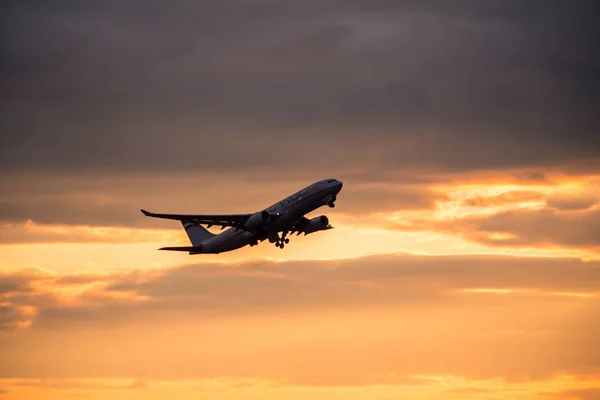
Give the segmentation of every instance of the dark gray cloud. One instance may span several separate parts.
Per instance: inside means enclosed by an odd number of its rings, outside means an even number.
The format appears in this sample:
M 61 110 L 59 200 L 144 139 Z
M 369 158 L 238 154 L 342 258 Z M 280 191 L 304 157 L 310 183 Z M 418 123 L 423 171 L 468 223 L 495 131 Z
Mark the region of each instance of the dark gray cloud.
M 17 223 L 31 220 L 37 223 L 48 224 L 68 224 L 113 226 L 130 225 L 137 220 L 141 220 L 139 216 L 139 210 L 135 205 L 113 204 L 99 204 L 80 202 L 73 202 L 65 199 L 60 201 L 32 201 L 0 200 L 0 221 Z
M 311 170 L 359 166 L 364 169 L 424 166 L 450 171 L 561 163 L 599 155 L 600 143 L 595 137 L 599 123 L 600 90 L 598 44 L 598 3 L 590 0 L 572 3 L 521 1 L 459 1 L 446 4 L 410 1 L 290 2 L 259 1 L 228 1 L 212 2 L 52 2 L 3 5 L 2 22 L 3 35 L 0 116 L 0 167 L 5 170 L 210 171 L 235 171 L 255 168 L 292 170 L 300 166 Z

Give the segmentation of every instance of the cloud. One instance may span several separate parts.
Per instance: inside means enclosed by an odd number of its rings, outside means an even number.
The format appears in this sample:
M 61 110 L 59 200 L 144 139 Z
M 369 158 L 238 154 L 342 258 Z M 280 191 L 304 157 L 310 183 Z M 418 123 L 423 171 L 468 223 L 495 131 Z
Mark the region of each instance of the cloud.
M 385 185 L 361 184 L 359 183 L 354 185 L 346 185 L 340 199 L 343 195 L 344 212 L 350 214 L 361 215 L 394 211 L 414 210 L 431 209 L 437 201 L 444 201 L 449 199 L 447 195 L 423 185 L 395 185 L 392 183 Z
M 572 259 L 503 257 L 495 256 L 429 257 L 400 255 L 345 260 L 289 262 L 254 261 L 224 265 L 210 264 L 98 276 L 38 276 L 25 272 L 5 276 L 30 276 L 27 290 L 4 292 L 4 301 L 19 307 L 26 305 L 37 309 L 29 327 L 0 339 L 0 346 L 13 367 L 0 369 L 17 378 L 44 376 L 63 378 L 102 376 L 129 377 L 134 374 L 142 379 L 169 379 L 187 377 L 274 377 L 298 384 L 315 385 L 345 385 L 394 384 L 397 378 L 389 374 L 455 374 L 483 379 L 499 376 L 509 380 L 546 377 L 559 372 L 583 373 L 598 370 L 598 354 L 593 348 L 600 326 L 594 321 L 600 289 L 600 265 Z M 63 367 L 58 374 L 52 364 L 60 353 Z M 31 365 L 27 354 L 36 355 L 38 362 Z M 340 365 L 368 365 L 357 370 Z M 527 360 L 517 356 L 527 349 Z M 261 365 L 250 362 L 260 355 Z M 293 369 L 288 360 L 296 359 Z
M 172 242 L 181 242 L 185 238 L 180 225 L 171 226 L 170 230 L 95 226 L 49 225 L 39 225 L 29 221 L 25 223 L 0 224 L 0 244 L 50 243 L 105 243 L 118 244 Z
M 42 200 L 24 201 L 8 200 L 0 201 L 0 206 L 2 209 L 0 216 L 5 222 L 22 222 L 30 220 L 36 223 L 60 225 L 67 223 L 69 224 L 86 225 L 121 226 L 135 221 L 139 211 L 134 208 L 135 207 L 116 204 L 92 204 L 82 201 L 66 200 L 50 202 Z
M 458 301 L 469 294 L 485 296 L 489 293 L 513 292 L 516 297 L 541 297 L 568 295 L 595 296 L 600 290 L 600 266 L 596 263 L 584 263 L 576 259 L 556 258 L 525 258 L 494 256 L 414 256 L 398 254 L 393 256 L 376 256 L 334 261 L 288 261 L 284 262 L 252 261 L 228 265 L 208 263 L 155 271 L 138 271 L 108 275 L 89 274 L 63 275 L 44 273 L 36 269 L 4 274 L 0 280 L 1 296 L 13 307 L 35 307 L 35 324 L 49 325 L 72 321 L 106 321 L 115 317 L 114 311 L 120 308 L 119 314 L 134 316 L 173 308 L 200 314 L 245 312 L 249 310 L 277 311 L 283 309 L 303 309 L 317 307 L 351 307 L 362 305 L 433 303 L 444 301 Z
M 544 199 L 544 194 L 534 191 L 529 191 L 521 190 L 519 191 L 510 191 L 502 193 L 498 195 L 486 197 L 484 196 L 478 195 L 469 198 L 464 201 L 464 204 L 468 206 L 481 207 L 485 207 L 532 201 L 539 201 Z
M 598 196 L 592 193 L 578 193 L 574 194 L 564 193 L 556 193 L 549 196 L 547 203 L 548 207 L 554 208 L 560 210 L 587 210 L 598 203 Z
M 558 394 L 556 398 L 558 399 L 579 400 L 595 400 L 600 398 L 600 388 L 596 387 L 592 387 L 590 388 L 578 388 L 566 390 Z
M 410 281 L 417 291 L 424 295 L 423 300 L 446 295 L 449 290 L 466 287 L 488 287 L 518 289 L 530 289 L 554 292 L 595 292 L 600 286 L 600 277 L 595 263 L 589 264 L 567 259 L 527 259 L 527 270 L 520 272 L 519 279 L 515 279 L 515 273 L 520 269 L 518 259 L 507 257 L 483 256 L 425 257 L 401 255 L 397 256 L 377 256 L 332 262 L 334 266 L 307 261 L 271 264 L 261 261 L 245 263 L 235 268 L 223 268 L 219 266 L 183 267 L 149 279 L 145 277 L 141 282 L 136 274 L 106 288 L 110 290 L 134 290 L 143 295 L 154 297 L 175 298 L 179 296 L 203 296 L 224 295 L 229 303 L 238 297 L 241 304 L 250 305 L 254 304 L 267 307 L 287 304 L 309 305 L 314 301 L 321 302 L 336 301 L 351 302 L 378 301 L 377 292 L 404 285 L 404 281 Z M 402 294 L 386 293 L 386 301 L 401 301 L 414 298 L 410 288 L 405 288 Z M 246 297 L 245 289 L 254 294 L 258 286 L 261 297 Z M 551 265 L 554 271 L 547 271 Z
M 595 49 L 597 4 L 591 2 L 574 10 L 554 1 L 542 8 L 515 1 L 496 6 L 454 2 L 452 7 L 432 3 L 360 1 L 327 3 L 308 1 L 286 6 L 271 1 L 210 3 L 181 1 L 173 8 L 153 2 L 126 9 L 114 2 L 91 3 L 70 9 L 59 3 L 4 7 L 2 26 L 8 40 L 2 51 L 3 102 L 0 113 L 3 123 L 0 147 L 0 167 L 5 171 L 101 171 L 235 172 L 251 169 L 293 171 L 300 168 L 318 171 L 331 168 L 376 170 L 417 167 L 449 172 L 531 166 L 556 166 L 598 157 L 599 143 L 596 137 L 599 84 L 595 72 L 599 64 Z
M 223 181 L 222 177 L 171 177 L 167 176 L 153 177 L 130 177 L 95 183 L 84 177 L 65 177 L 53 179 L 51 186 L 41 177 L 27 177 L 28 185 L 22 183 L 23 176 L 18 178 L 5 176 L 4 181 L 7 192 L 0 199 L 0 225 L 3 220 L 6 229 L 11 227 L 25 229 L 21 224 L 27 221 L 34 222 L 27 227 L 38 226 L 38 232 L 44 228 L 49 235 L 53 226 L 75 225 L 79 226 L 126 227 L 178 229 L 178 224 L 145 218 L 139 211 L 141 207 L 159 211 L 182 213 L 249 213 L 263 209 L 321 178 L 316 176 L 309 180 L 271 181 L 256 176 L 243 180 L 239 178 Z M 375 182 L 356 179 L 348 184 L 343 193 L 345 213 L 361 215 L 367 213 L 431 208 L 436 201 L 447 200 L 446 195 L 431 188 L 425 184 L 398 184 Z M 21 236 L 16 230 L 9 235 L 2 235 L 5 241 L 14 242 Z M 60 231 L 66 236 L 78 237 L 75 232 L 69 233 L 54 228 L 54 234 Z M 161 195 L 156 193 L 157 186 L 161 188 Z M 118 235 L 112 234 L 113 240 L 119 240 Z M 181 189 L 190 186 L 184 193 Z
M 532 190 L 517 190 L 504 192 L 498 195 L 490 196 L 476 195 L 465 200 L 464 204 L 468 206 L 481 207 L 489 207 L 531 202 L 540 203 L 544 203 L 547 207 L 562 211 L 579 210 L 586 210 L 594 206 L 597 202 L 598 196 L 594 193 L 597 189 L 590 184 L 589 187 L 590 192 L 581 192 L 571 193 L 559 190 L 548 195 L 538 191 Z
M 39 314 L 55 307 L 63 307 L 67 310 L 74 305 L 81 304 L 92 307 L 99 306 L 108 307 L 115 302 L 115 296 L 103 292 L 102 287 L 108 282 L 112 282 L 118 275 L 81 274 L 73 275 L 60 275 L 44 271 L 38 268 L 28 268 L 20 271 L 0 273 L 0 327 L 4 332 L 27 328 L 38 318 Z M 136 296 L 129 296 L 125 293 L 118 293 L 118 301 L 123 304 L 127 304 L 127 296 L 134 302 Z
M 507 180 L 487 183 L 483 181 L 470 181 L 432 185 L 438 191 L 446 194 L 447 198 L 439 201 L 431 211 L 420 210 L 403 212 L 387 213 L 378 218 L 363 222 L 371 225 L 400 231 L 429 234 L 444 234 L 455 240 L 463 239 L 488 247 L 516 250 L 521 249 L 546 249 L 580 251 L 588 252 L 591 257 L 600 244 L 596 239 L 600 234 L 600 213 L 596 205 L 598 197 L 598 181 L 595 176 L 557 179 L 548 182 L 528 183 L 511 182 Z
M 29 327 L 38 310 L 38 306 L 44 302 L 48 298 L 46 293 L 39 293 L 36 287 L 37 283 L 44 282 L 51 278 L 48 273 L 32 268 L 13 273 L 0 272 L 0 330 L 5 332 Z
M 417 377 L 407 376 L 396 384 L 361 386 L 354 385 L 340 386 L 319 386 L 286 384 L 275 379 L 242 378 L 185 379 L 150 382 L 149 388 L 140 393 L 131 392 L 119 394 L 112 392 L 113 396 L 122 396 L 137 398 L 158 396 L 166 392 L 180 398 L 204 396 L 218 400 L 241 396 L 248 399 L 271 398 L 290 398 L 299 397 L 322 398 L 338 397 L 351 399 L 358 398 L 388 398 L 417 397 L 424 400 L 430 400 L 441 398 L 455 400 L 476 400 L 494 398 L 512 398 L 516 393 L 524 400 L 561 398 L 559 393 L 575 386 L 583 387 L 588 383 L 580 376 L 558 376 L 550 379 L 519 382 L 507 382 L 500 379 L 480 380 L 470 380 L 458 376 L 446 375 Z M 35 380 L 2 380 L 16 398 L 27 397 L 45 397 L 82 396 L 86 398 L 99 399 L 106 397 L 104 386 L 126 386 L 127 379 L 84 379 L 62 380 L 51 379 Z M 48 386 L 35 386 L 37 382 Z M 25 386 L 29 382 L 33 386 Z
M 502 257 L 433 257 L 396 256 L 367 258 L 327 263 L 303 261 L 279 263 L 260 261 L 243 263 L 233 267 L 210 264 L 143 273 L 137 272 L 112 276 L 79 275 L 56 278 L 49 293 L 53 293 L 55 301 L 43 305 L 38 302 L 32 303 L 40 308 L 35 321 L 37 325 L 51 325 L 76 320 L 93 322 L 115 319 L 114 311 L 120 310 L 118 319 L 172 309 L 210 315 L 225 312 L 232 314 L 256 310 L 273 311 L 319 307 L 350 307 L 373 304 L 435 303 L 441 301 L 456 301 L 464 296 L 458 294 L 463 289 L 490 288 L 513 291 L 515 296 L 559 296 L 564 294 L 593 295 L 600 290 L 600 278 L 596 264 L 584 264 L 575 260 L 563 259 L 526 259 L 527 270 L 522 271 L 518 259 Z M 86 284 L 92 284 L 88 290 L 78 291 L 76 296 L 65 303 L 61 301 L 61 286 L 83 285 L 84 290 Z M 22 305 L 28 304 L 28 296 L 22 296 Z M 33 300 L 41 295 L 33 292 Z
M 142 380 L 136 380 L 127 385 L 108 384 L 104 384 L 97 382 L 86 382 L 62 380 L 20 380 L 22 381 L 11 382 L 11 386 L 17 386 L 34 387 L 46 389 L 66 389 L 73 390 L 71 389 L 102 390 L 126 390 L 143 389 L 148 387 L 148 384 Z
M 600 247 L 600 210 L 596 209 L 569 211 L 561 211 L 551 208 L 544 208 L 535 210 L 524 209 L 520 210 L 512 210 L 486 216 L 471 216 L 440 223 L 438 227 L 448 230 L 472 240 L 494 246 L 555 246 L 594 249 Z

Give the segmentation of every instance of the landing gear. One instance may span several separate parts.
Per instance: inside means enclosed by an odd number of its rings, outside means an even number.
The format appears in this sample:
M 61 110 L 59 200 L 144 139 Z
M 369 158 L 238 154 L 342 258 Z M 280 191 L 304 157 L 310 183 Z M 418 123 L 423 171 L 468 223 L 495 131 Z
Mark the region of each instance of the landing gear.
M 335 206 L 336 196 L 332 196 L 328 205 L 330 208 L 334 208 Z
M 281 249 L 283 249 L 285 245 L 289 243 L 289 238 L 286 238 L 287 232 L 283 232 L 282 237 L 281 239 L 276 241 L 275 243 L 276 247 L 278 247 Z

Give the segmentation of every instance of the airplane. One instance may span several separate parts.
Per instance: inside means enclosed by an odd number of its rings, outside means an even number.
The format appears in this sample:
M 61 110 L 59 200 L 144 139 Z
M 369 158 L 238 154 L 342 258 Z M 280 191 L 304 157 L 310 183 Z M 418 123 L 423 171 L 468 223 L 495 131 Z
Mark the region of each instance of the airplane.
M 187 234 L 192 246 L 172 247 L 163 247 L 158 250 L 177 251 L 186 251 L 189 255 L 204 254 L 217 254 L 238 249 L 247 245 L 254 246 L 267 239 L 281 249 L 289 242 L 288 234 L 302 234 L 307 235 L 319 231 L 332 229 L 327 216 L 323 215 L 309 219 L 304 216 L 324 205 L 334 208 L 338 193 L 342 190 L 343 183 L 336 179 L 325 179 L 312 184 L 271 206 L 255 213 L 243 214 L 210 215 L 166 214 L 154 213 L 141 209 L 142 213 L 149 217 L 177 220 L 181 222 Z M 230 228 L 220 234 L 214 234 L 207 229 L 213 226 L 219 226 L 223 229 Z M 202 225 L 208 225 L 205 229 Z

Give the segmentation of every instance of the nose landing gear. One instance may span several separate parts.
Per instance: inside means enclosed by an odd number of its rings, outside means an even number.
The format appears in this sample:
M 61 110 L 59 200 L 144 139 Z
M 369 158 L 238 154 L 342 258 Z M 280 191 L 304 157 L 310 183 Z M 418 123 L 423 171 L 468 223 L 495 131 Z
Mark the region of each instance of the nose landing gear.
M 328 206 L 331 208 L 334 208 L 335 206 L 336 196 L 332 196 L 332 197 L 329 203 L 328 202 Z

